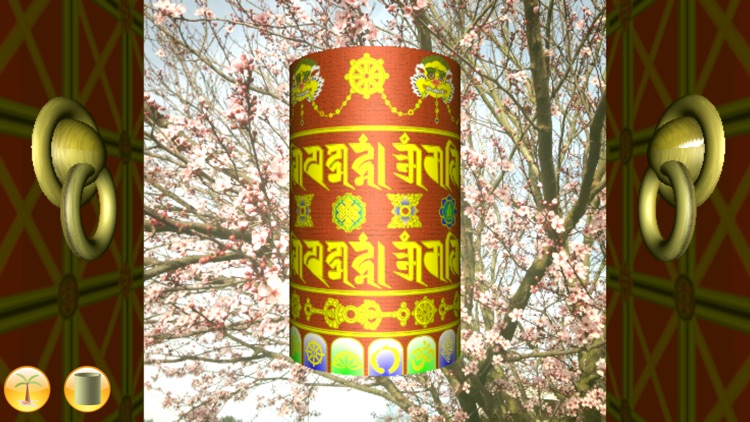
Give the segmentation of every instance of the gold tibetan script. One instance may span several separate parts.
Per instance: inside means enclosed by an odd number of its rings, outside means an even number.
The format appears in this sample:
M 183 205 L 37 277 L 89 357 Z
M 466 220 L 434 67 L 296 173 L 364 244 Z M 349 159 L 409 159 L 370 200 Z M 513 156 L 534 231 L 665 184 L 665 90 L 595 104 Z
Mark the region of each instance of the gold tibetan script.
M 293 273 L 297 275 L 302 282 L 306 283 L 303 269 L 307 268 L 320 282 L 329 287 L 328 281 L 336 281 L 353 288 L 365 284 L 377 288 L 392 288 L 386 282 L 386 257 L 385 246 L 380 242 L 372 243 L 366 234 L 362 233 L 356 241 L 330 241 L 302 240 L 291 234 L 291 268 Z M 391 242 L 397 251 L 392 253 L 396 259 L 396 269 L 394 273 L 405 280 L 427 286 L 423 278 L 425 271 L 442 282 L 450 283 L 452 275 L 459 274 L 460 261 L 459 240 L 454 234 L 449 232 L 443 240 L 412 241 L 407 231 L 402 231 L 398 241 Z M 350 255 L 353 259 L 351 267 L 347 265 Z
M 327 279 L 334 281 L 339 281 L 352 288 L 365 284 L 379 289 L 383 287 L 391 288 L 386 282 L 385 271 L 385 247 L 381 242 L 377 242 L 377 262 L 374 261 L 376 247 L 368 238 L 366 234 L 362 233 L 357 241 L 346 242 L 340 241 L 328 241 L 324 242 L 301 240 L 292 234 L 291 241 L 291 261 L 292 272 L 298 276 L 302 282 L 306 282 L 303 276 L 303 267 L 305 267 L 323 283 L 326 287 L 330 287 L 323 277 L 324 271 L 324 263 L 328 266 Z M 355 273 L 353 279 L 350 278 L 350 269 L 348 265 L 350 252 L 356 255 L 353 260 L 351 268 Z
M 424 255 L 424 265 L 431 274 L 442 281 L 449 282 L 451 274 L 458 274 L 460 267 L 460 258 L 459 239 L 449 231 L 444 242 L 439 240 L 431 240 L 422 242 L 427 250 Z
M 379 190 L 383 188 L 390 190 L 385 181 L 386 172 L 385 167 L 385 150 L 382 144 L 378 143 L 377 158 L 377 172 L 373 161 L 375 153 L 373 145 L 369 143 L 366 135 L 362 134 L 359 139 L 359 143 L 353 143 L 349 144 L 354 152 L 361 155 L 354 160 L 352 168 L 358 175 L 355 179 L 355 184 L 358 186 L 366 185 Z
M 397 161 L 395 176 L 407 183 L 427 190 L 423 183 L 423 177 L 424 173 L 441 187 L 447 190 L 451 190 L 451 185 L 460 186 L 460 157 L 458 148 L 452 140 L 448 140 L 444 146 L 409 144 L 410 138 L 405 132 L 400 137 L 399 142 L 393 143 L 393 147 L 401 154 L 393 154 Z
M 328 184 L 340 184 L 350 189 L 363 186 L 368 186 L 378 190 L 392 190 L 386 183 L 387 153 L 382 143 L 372 144 L 365 134 L 361 134 L 357 142 L 307 146 L 299 148 L 293 145 L 291 152 L 291 172 L 292 182 L 304 189 L 304 178 L 305 174 L 325 189 L 330 190 Z M 450 138 L 444 146 L 412 144 L 408 135 L 404 132 L 399 138 L 399 142 L 391 143 L 396 152 L 392 155 L 396 161 L 394 175 L 405 182 L 427 190 L 423 182 L 425 175 L 442 188 L 450 191 L 453 186 L 460 186 L 460 153 L 457 145 Z M 349 167 L 350 155 L 354 158 Z
M 368 186 L 378 190 L 391 189 L 386 183 L 386 154 L 385 149 L 381 143 L 374 145 L 369 143 L 366 135 L 362 134 L 357 142 L 332 144 L 325 145 L 325 152 L 322 146 L 315 145 L 299 148 L 292 145 L 291 158 L 291 164 L 292 182 L 304 189 L 303 179 L 304 173 L 325 189 L 330 190 L 326 183 L 339 184 L 351 189 L 355 189 L 354 185 L 359 186 Z M 349 166 L 350 149 L 355 155 L 351 168 Z M 350 169 L 355 175 L 353 186 L 350 180 Z
M 301 240 L 292 233 L 291 238 L 291 261 L 292 271 L 299 276 L 304 283 L 302 267 L 307 267 L 311 272 L 317 278 L 328 287 L 329 286 L 323 277 L 323 255 L 324 255 L 322 242 L 313 240 Z M 305 252 L 304 248 L 308 249 Z
M 459 240 L 455 235 L 449 232 L 446 237 L 444 242 L 439 240 L 431 241 L 412 241 L 407 231 L 403 231 L 400 237 L 400 241 L 393 241 L 393 246 L 401 252 L 395 252 L 397 270 L 395 274 L 406 280 L 427 286 L 423 279 L 424 268 L 435 277 L 444 282 L 450 282 L 450 274 L 459 274 L 460 264 Z

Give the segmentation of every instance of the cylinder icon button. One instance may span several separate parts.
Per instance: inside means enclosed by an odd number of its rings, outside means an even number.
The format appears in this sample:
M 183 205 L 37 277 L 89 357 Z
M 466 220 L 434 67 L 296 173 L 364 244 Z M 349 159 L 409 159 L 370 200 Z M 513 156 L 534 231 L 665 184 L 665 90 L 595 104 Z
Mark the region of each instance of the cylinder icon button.
M 64 389 L 65 398 L 70 406 L 77 411 L 87 413 L 94 412 L 100 409 L 107 404 L 111 391 L 111 386 L 107 376 L 103 371 L 98 368 L 91 366 L 83 366 L 76 369 L 69 374 L 66 379 Z
M 74 403 L 80 405 L 98 405 L 101 401 L 101 376 L 99 373 L 87 372 L 82 372 L 74 374 Z

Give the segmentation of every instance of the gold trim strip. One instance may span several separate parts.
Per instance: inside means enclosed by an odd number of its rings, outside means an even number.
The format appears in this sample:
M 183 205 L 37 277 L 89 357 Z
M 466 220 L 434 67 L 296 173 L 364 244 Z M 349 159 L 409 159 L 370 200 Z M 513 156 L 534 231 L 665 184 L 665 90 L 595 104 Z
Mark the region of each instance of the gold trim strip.
M 419 295 L 441 293 L 460 289 L 460 283 L 456 283 L 445 286 L 421 289 L 409 290 L 388 290 L 384 291 L 362 290 L 357 291 L 349 290 L 340 290 L 305 286 L 295 283 L 290 283 L 291 287 L 296 290 L 311 293 L 341 296 L 379 297 L 408 296 L 414 296 Z
M 313 327 L 293 321 L 290 321 L 292 325 L 300 329 L 313 333 L 337 336 L 342 337 L 373 338 L 389 338 L 415 336 L 443 331 L 458 326 L 461 320 L 457 320 L 452 323 L 427 329 L 393 332 L 372 332 L 352 331 L 332 330 L 323 328 Z
M 431 128 L 424 127 L 393 125 L 353 125 L 351 126 L 340 126 L 303 130 L 290 135 L 290 139 L 293 140 L 302 137 L 320 134 L 351 132 L 400 132 L 423 133 L 446 136 L 455 139 L 460 139 L 460 134 L 455 132 Z

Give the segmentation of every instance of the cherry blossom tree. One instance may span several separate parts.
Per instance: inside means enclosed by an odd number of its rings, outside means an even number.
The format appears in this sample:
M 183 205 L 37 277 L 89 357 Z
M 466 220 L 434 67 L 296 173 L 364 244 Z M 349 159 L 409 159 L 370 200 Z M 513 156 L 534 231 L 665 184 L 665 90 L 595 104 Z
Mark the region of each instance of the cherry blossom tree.
M 603 135 L 605 116 L 604 1 L 476 0 L 400 0 L 375 3 L 370 0 L 281 0 L 229 1 L 220 7 L 204 1 L 183 4 L 162 0 L 146 5 L 145 133 L 147 149 L 145 199 L 145 334 L 146 362 L 159 373 L 145 385 L 164 394 L 164 405 L 189 419 L 213 420 L 228 401 L 242 401 L 259 392 L 258 408 L 271 407 L 287 417 L 304 418 L 311 414 L 310 405 L 319 389 L 334 386 L 360 390 L 384 398 L 398 414 L 416 421 L 601 420 L 605 411 L 605 295 L 604 274 L 606 179 Z M 387 45 L 419 47 L 450 56 L 461 65 L 463 210 L 462 223 L 462 357 L 455 365 L 428 373 L 401 377 L 357 378 L 311 371 L 288 358 L 289 191 L 289 105 L 288 66 L 297 58 L 314 51 L 349 45 Z M 166 377 L 186 378 L 194 388 L 186 395 L 175 395 L 160 382 Z M 383 420 L 394 420 L 391 413 L 378 416 Z

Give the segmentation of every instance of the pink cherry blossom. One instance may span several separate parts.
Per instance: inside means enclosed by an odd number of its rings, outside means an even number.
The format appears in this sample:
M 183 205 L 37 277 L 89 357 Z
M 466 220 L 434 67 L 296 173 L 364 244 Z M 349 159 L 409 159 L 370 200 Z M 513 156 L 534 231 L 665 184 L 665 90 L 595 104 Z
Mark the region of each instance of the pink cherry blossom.
M 510 319 L 514 322 L 518 322 L 522 316 L 523 315 L 523 311 L 521 308 L 517 308 L 512 311 L 509 314 Z
M 601 377 L 605 376 L 606 370 L 606 361 L 603 357 L 597 361 L 597 372 Z
M 253 17 L 254 22 L 261 26 L 267 26 L 271 24 L 274 17 L 269 10 L 266 10 L 261 13 L 257 14 Z
M 207 7 L 203 6 L 200 7 L 195 10 L 195 16 L 203 16 L 207 18 L 207 19 L 211 19 L 215 18 L 215 15 L 213 11 Z
M 517 72 L 512 73 L 508 73 L 505 78 L 509 81 L 514 81 L 520 83 L 526 83 L 528 79 L 527 75 L 525 71 L 522 70 Z
M 167 17 L 177 18 L 182 16 L 186 10 L 185 6 L 182 4 L 175 4 L 168 0 L 160 0 L 153 4 L 157 10 L 157 14 L 155 17 L 155 23 L 158 25 L 162 24 Z
M 215 178 L 215 180 L 214 187 L 216 191 L 221 192 L 225 191 L 231 187 L 231 179 L 227 176 L 221 173 L 219 173 Z
M 242 72 L 248 68 L 251 62 L 248 60 L 247 56 L 244 54 L 232 60 L 230 67 L 231 71 L 236 72 Z
M 287 285 L 275 274 L 273 274 L 266 278 L 260 285 L 258 289 L 258 292 L 265 302 L 269 304 L 288 304 L 288 294 L 289 290 Z
M 524 1 L 505 0 L 480 19 L 483 3 L 418 0 L 374 5 L 366 0 L 226 2 L 222 7 L 206 2 L 153 1 L 144 9 L 146 24 L 159 27 L 145 40 L 144 55 L 164 59 L 150 61 L 144 72 L 144 209 L 144 359 L 155 374 L 144 382 L 180 420 L 213 420 L 227 412 L 229 401 L 243 402 L 249 418 L 275 413 L 289 421 L 315 418 L 316 394 L 324 383 L 377 394 L 384 403 L 398 403 L 390 415 L 373 415 L 430 422 L 465 421 L 471 417 L 527 420 L 580 419 L 606 411 L 605 307 L 606 187 L 606 177 L 586 186 L 581 174 L 591 155 L 606 156 L 605 145 L 592 149 L 594 112 L 606 88 L 603 44 L 606 24 L 603 1 L 566 8 L 540 6 L 527 17 Z M 390 377 L 381 385 L 366 377 L 322 376 L 288 358 L 291 334 L 289 281 L 299 282 L 293 260 L 298 246 L 290 201 L 290 124 L 305 120 L 305 128 L 316 128 L 317 113 L 312 104 L 290 104 L 290 64 L 305 55 L 339 47 L 375 45 L 417 47 L 420 23 L 429 30 L 433 53 L 453 58 L 461 69 L 452 78 L 456 91 L 449 109 L 440 99 L 437 113 L 429 97 L 415 113 L 461 124 L 460 135 L 454 142 L 460 153 L 461 293 L 459 306 L 461 357 L 450 367 L 413 376 Z M 390 74 L 383 91 L 398 110 L 413 109 L 418 98 L 392 96 L 398 66 L 413 70 L 416 62 L 395 63 L 388 58 L 383 67 Z M 319 62 L 326 84 L 316 105 L 325 113 L 344 99 L 331 89 L 341 75 Z M 535 24 L 543 41 L 551 12 L 550 41 L 532 53 L 528 41 Z M 540 128 L 552 129 L 552 161 L 541 153 Z M 537 82 L 555 89 L 548 111 L 541 109 Z M 571 212 L 585 190 L 589 192 L 581 218 Z M 169 391 L 175 381 L 191 385 L 188 392 Z M 342 114 L 363 99 L 355 92 Z M 367 101 L 373 108 L 384 103 L 379 93 Z M 396 142 L 381 132 L 387 151 Z M 315 277 L 305 278 L 307 286 L 322 287 Z M 425 271 L 427 284 L 443 283 Z M 307 324 L 303 309 L 297 322 Z M 331 419 L 325 408 L 320 419 Z M 342 401 L 351 393 L 341 389 Z

